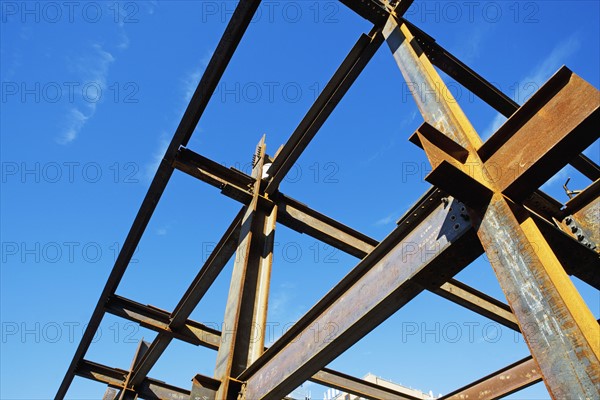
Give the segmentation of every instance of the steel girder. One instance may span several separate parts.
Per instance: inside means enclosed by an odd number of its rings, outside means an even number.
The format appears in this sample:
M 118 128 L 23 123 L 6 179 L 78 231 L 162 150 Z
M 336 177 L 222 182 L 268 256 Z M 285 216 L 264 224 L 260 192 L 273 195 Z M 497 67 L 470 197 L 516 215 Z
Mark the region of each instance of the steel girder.
M 289 139 L 272 160 L 265 178 L 262 174 L 267 157 L 263 140 L 258 146 L 252 177 L 222 166 L 185 148 L 221 77 L 261 1 L 241 0 L 188 106 L 145 197 L 56 396 L 62 400 L 75 375 L 104 382 L 119 399 L 205 398 L 281 398 L 307 379 L 363 397 L 412 399 L 407 395 L 323 367 L 423 290 L 428 290 L 524 334 L 533 355 L 443 397 L 458 398 L 477 392 L 480 398 L 499 398 L 543 379 L 552 396 L 593 397 L 599 393 L 599 327 L 567 276 L 567 272 L 600 289 L 600 276 L 592 269 L 598 265 L 598 197 L 600 168 L 580 152 L 598 137 L 598 91 L 565 68 L 521 107 L 402 17 L 413 1 L 341 0 L 344 4 L 375 25 L 369 34 L 362 35 Z M 429 96 L 444 85 L 432 65 L 442 70 L 510 119 L 489 141 L 483 144 L 456 103 L 442 96 L 432 99 L 417 92 L 414 96 L 426 122 L 410 139 L 424 150 L 434 169 L 427 179 L 435 185 L 398 223 L 398 227 L 380 243 L 279 192 L 279 184 L 385 39 L 406 80 L 430 87 Z M 221 189 L 222 193 L 241 202 L 243 206 L 172 313 L 117 296 L 116 290 L 134 251 L 175 168 Z M 273 237 L 276 221 L 362 259 L 354 269 L 280 339 L 266 350 L 264 343 L 245 340 L 265 322 Z M 83 359 L 105 312 L 129 319 L 159 333 L 150 345 L 141 341 L 129 371 L 106 367 Z M 215 377 L 194 376 L 191 391 L 170 386 L 146 376 L 173 338 L 219 351 Z M 243 256 L 236 258 L 225 320 L 239 332 L 233 337 L 221 337 L 221 333 L 188 318 L 235 251 Z M 486 250 L 510 305 L 498 301 L 451 278 Z M 536 189 L 568 162 L 595 182 L 564 206 Z M 318 340 L 302 341 L 303 331 L 319 332 Z M 529 148 L 533 135 L 548 126 L 552 127 Z

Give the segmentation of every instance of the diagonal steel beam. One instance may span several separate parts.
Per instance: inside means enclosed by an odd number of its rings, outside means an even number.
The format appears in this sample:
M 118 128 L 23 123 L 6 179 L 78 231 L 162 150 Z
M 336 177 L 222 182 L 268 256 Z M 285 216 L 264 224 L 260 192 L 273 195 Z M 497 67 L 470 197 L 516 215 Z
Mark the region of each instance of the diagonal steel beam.
M 414 36 L 414 41 L 413 46 L 419 51 L 423 51 L 427 56 L 431 63 L 450 76 L 507 118 L 512 116 L 520 107 L 518 103 L 514 101 L 488 81 L 465 64 L 438 43 L 430 36 L 416 26 L 405 19 L 401 21 L 406 24 L 410 29 Z M 594 181 L 600 178 L 600 167 L 583 154 L 577 154 L 569 163 L 588 178 Z
M 380 29 L 374 28 L 369 35 L 362 35 L 337 70 L 286 143 L 276 156 L 268 171 L 270 180 L 264 192 L 270 194 L 274 193 L 283 179 L 298 159 L 303 151 L 330 115 L 373 56 L 383 42 Z
M 461 400 L 465 399 L 474 400 L 493 400 L 502 398 L 532 385 L 541 381 L 542 379 L 537 365 L 530 355 L 525 358 L 453 392 L 440 398 L 439 400 Z
M 369 21 L 375 25 L 379 25 L 384 22 L 389 17 L 390 11 L 384 2 L 379 0 L 355 1 L 357 0 L 340 0 L 340 2 L 363 18 Z
M 556 156 L 561 150 L 568 154 L 577 150 L 577 144 L 572 141 L 573 137 L 589 139 L 586 131 L 593 128 L 589 118 L 596 119 L 598 114 L 598 98 L 593 89 L 576 77 L 561 71 L 551 84 L 542 88 L 505 125 L 484 145 L 457 103 L 438 94 L 446 87 L 425 54 L 410 44 L 414 38 L 408 26 L 390 18 L 383 33 L 406 80 L 421 83 L 421 94 L 414 97 L 429 127 L 426 131 L 418 131 L 418 137 L 434 167 L 429 177 L 439 178 L 444 174 L 452 174 L 459 183 L 448 191 L 466 200 L 478 201 L 469 212 L 478 236 L 487 253 L 501 286 L 518 321 L 528 345 L 552 397 L 588 398 L 597 396 L 597 388 L 600 383 L 600 328 L 537 226 L 531 215 L 525 208 L 506 199 L 502 193 L 519 199 L 524 191 L 534 191 L 538 178 L 524 179 L 528 171 L 537 170 L 539 165 L 545 165 L 552 169 L 559 168 Z M 492 180 L 484 181 L 485 174 L 484 163 L 493 159 L 497 151 L 505 152 L 509 166 L 521 157 L 532 162 L 525 165 L 525 172 L 516 172 L 516 187 L 504 174 L 498 182 Z M 540 133 L 539 126 L 543 126 L 540 148 L 544 153 L 532 147 L 531 138 L 526 132 Z M 466 191 L 467 186 L 490 194 L 476 199 Z M 463 167 L 467 159 L 471 161 L 472 170 L 466 173 Z M 466 152 L 465 158 L 455 149 L 461 146 Z M 499 166 L 504 167 L 507 163 L 496 160 Z M 513 149 L 513 153 L 506 154 L 508 148 Z
M 171 313 L 152 306 L 148 306 L 113 294 L 105 306 L 106 312 L 137 323 L 141 326 L 159 333 L 170 335 L 174 338 L 195 345 L 199 345 L 216 350 L 219 346 L 221 340 L 219 331 L 189 319 L 180 327 L 176 329 L 172 328 L 169 323 Z
M 451 279 L 438 288 L 429 289 L 434 293 L 464 307 L 490 319 L 514 330 L 519 331 L 517 320 L 508 305 L 489 296 L 455 279 Z
M 161 162 L 119 254 L 80 342 L 55 397 L 58 400 L 63 400 L 74 377 L 74 373 L 78 363 L 85 355 L 101 322 L 103 315 L 103 307 L 110 295 L 114 294 L 121 280 L 137 246 L 173 172 L 172 163 L 180 146 L 186 144 L 190 138 L 233 54 L 260 3 L 260 0 L 241 0 L 238 5 L 208 65 Z
M 212 349 L 217 351 L 221 343 L 221 332 L 207 327 L 197 321 L 187 320 L 185 324 L 185 329 L 175 332 L 168 330 L 168 321 L 170 313 L 152 306 L 147 306 L 119 296 L 113 296 L 107 305 L 107 312 L 137 323 L 146 328 L 161 333 L 170 334 L 174 338 L 193 345 L 198 345 Z M 406 394 L 333 370 L 324 368 L 308 380 L 370 399 L 407 399 Z M 213 379 L 206 384 L 211 387 L 215 380 Z
M 356 268 L 333 289 L 237 379 L 245 382 L 245 399 L 275 398 L 284 396 L 339 355 L 409 301 L 423 291 L 425 283 L 441 285 L 476 258 L 481 250 L 469 224 L 460 218 L 462 205 L 453 200 L 448 206 L 441 203 L 418 225 L 400 225 L 367 256 L 358 264 Z
M 172 160 L 181 145 L 186 146 L 194 131 L 231 59 L 261 2 L 260 0 L 240 0 L 236 7 L 218 44 L 207 66 L 176 130 L 172 141 L 167 149 L 165 159 Z
M 175 308 L 170 318 L 169 329 L 176 330 L 181 327 L 184 322 L 190 315 L 233 255 L 237 246 L 237 242 L 239 238 L 244 212 L 244 207 L 242 207 L 220 240 L 215 247 L 201 269 L 187 289 L 185 294 Z
M 406 393 L 360 379 L 344 374 L 325 368 L 312 376 L 309 380 L 316 383 L 356 396 L 362 399 L 385 400 L 423 400 L 423 397 L 416 397 L 411 394 Z
M 173 171 L 172 167 L 163 160 L 151 184 L 122 247 L 92 315 L 65 375 L 55 397 L 56 400 L 62 400 L 66 394 L 69 387 L 75 375 L 75 370 L 79 362 L 85 355 L 102 320 L 104 312 L 104 304 L 110 296 L 114 293 L 120 282 L 151 217 Z
M 75 375 L 91 380 L 107 384 L 113 387 L 117 387 L 121 389 L 125 389 L 125 382 L 127 371 L 92 362 L 84 359 L 78 365 L 75 371 Z M 164 399 L 177 400 L 190 400 L 190 391 L 176 387 L 154 379 L 147 378 L 143 381 L 138 390 L 140 398 L 148 400 L 160 400 Z
M 278 207 L 278 222 L 298 232 L 307 234 L 358 258 L 362 258 L 371 251 L 379 242 L 341 223 L 314 210 L 302 203 L 280 192 L 276 192 L 270 199 L 261 198 L 262 202 L 269 205 L 275 203 Z M 569 274 L 576 276 L 592 286 L 600 290 L 600 276 L 594 272 L 597 261 L 597 254 L 576 241 L 570 240 L 569 236 L 556 227 L 552 221 L 563 218 L 562 204 L 538 190 L 524 204 L 541 217 L 534 215 L 548 241 L 556 245 L 557 255 Z M 253 184 L 254 180 L 249 176 L 237 170 L 219 164 L 188 149 L 181 149 L 173 165 L 178 169 L 222 190 L 222 194 L 248 205 L 252 196 L 247 186 Z M 429 197 L 426 195 L 421 199 Z

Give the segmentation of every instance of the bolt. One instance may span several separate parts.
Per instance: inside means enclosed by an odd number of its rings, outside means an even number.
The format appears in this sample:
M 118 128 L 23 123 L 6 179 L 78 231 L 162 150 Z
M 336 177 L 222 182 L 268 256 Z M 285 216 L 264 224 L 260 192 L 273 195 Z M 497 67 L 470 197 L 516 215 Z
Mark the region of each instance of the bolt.
M 584 236 L 583 234 L 579 234 L 578 233 L 577 238 L 579 241 L 583 241 L 585 237 Z
M 580 229 L 576 226 L 572 226 L 571 229 L 572 233 L 575 233 Z
M 572 222 L 573 221 L 571 217 L 567 217 L 566 219 L 565 217 L 565 223 L 568 225 L 570 225 Z

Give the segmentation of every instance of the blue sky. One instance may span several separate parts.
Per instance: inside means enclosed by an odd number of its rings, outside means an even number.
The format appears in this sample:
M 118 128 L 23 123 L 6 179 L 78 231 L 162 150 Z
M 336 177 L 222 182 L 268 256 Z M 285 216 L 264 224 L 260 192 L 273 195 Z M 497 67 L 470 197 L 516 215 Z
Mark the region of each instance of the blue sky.
M 228 1 L 69 2 L 1 2 L 0 6 L 1 110 L 0 118 L 2 175 L 1 204 L 1 399 L 50 399 L 55 393 L 160 159 L 236 3 Z M 246 170 L 259 137 L 266 133 L 268 154 L 283 144 L 361 33 L 369 31 L 371 25 L 334 1 L 268 2 L 261 6 L 188 146 L 220 163 Z M 285 193 L 379 240 L 387 235 L 401 215 L 429 186 L 423 179 L 430 167 L 423 152 L 406 140 L 422 121 L 388 49 L 384 44 L 280 187 Z M 406 17 L 521 104 L 564 63 L 594 86 L 600 87 L 600 10 L 598 1 L 543 1 L 415 2 Z M 369 372 L 433 394 L 446 393 L 528 355 L 525 343 L 512 332 L 431 294 L 421 295 L 332 363 L 331 367 L 360 377 Z M 143 303 L 171 310 L 240 206 L 205 184 L 175 172 L 117 293 Z M 308 309 L 356 264 L 357 260 L 312 239 L 278 225 L 269 311 L 270 343 Z M 126 370 L 139 339 L 152 340 L 154 333 L 108 315 L 86 358 Z M 212 374 L 216 352 L 174 342 L 149 375 L 188 389 L 194 373 Z M 232 265 L 227 267 L 191 317 L 218 328 L 222 320 Z M 504 120 L 488 106 L 453 84 L 453 92 L 480 134 L 487 139 Z M 502 300 L 503 296 L 488 263 L 482 257 L 459 275 L 460 279 Z M 584 188 L 589 182 L 568 167 L 543 187 L 557 199 L 566 200 L 561 184 L 571 176 L 570 188 Z M 104 392 L 103 385 L 77 378 L 67 396 L 74 399 L 99 399 Z M 573 279 L 597 319 L 600 313 L 599 292 Z M 540 383 L 509 398 L 520 399 L 548 399 L 546 389 Z M 309 384 L 303 388 L 320 399 L 325 388 Z M 598 141 L 585 153 L 599 163 Z

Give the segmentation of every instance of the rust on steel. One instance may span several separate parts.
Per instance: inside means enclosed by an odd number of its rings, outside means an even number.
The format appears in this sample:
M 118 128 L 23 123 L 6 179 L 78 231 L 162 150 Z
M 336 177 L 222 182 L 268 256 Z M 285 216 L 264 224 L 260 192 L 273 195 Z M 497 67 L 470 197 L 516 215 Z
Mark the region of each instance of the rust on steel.
M 563 67 L 523 105 L 518 104 L 404 17 L 413 0 L 340 0 L 343 4 L 373 25 L 369 32 L 361 35 L 284 145 L 272 157 L 267 155 L 264 135 L 256 148 L 251 175 L 222 165 L 186 147 L 223 74 L 259 6 L 260 0 L 240 0 L 175 132 L 139 210 L 55 397 L 62 400 L 76 375 L 107 385 L 106 400 L 159 399 L 187 400 L 287 398 L 288 393 L 307 380 L 369 399 L 414 399 L 408 394 L 329 369 L 325 366 L 425 289 L 522 334 L 532 355 L 451 392 L 442 399 L 498 399 L 542 380 L 553 398 L 585 399 L 600 397 L 600 327 L 568 276 L 573 275 L 600 290 L 600 200 L 600 167 L 581 152 L 598 139 L 600 92 L 567 68 Z M 414 99 L 425 121 L 408 140 L 422 148 L 433 168 L 426 178 L 432 185 L 397 223 L 397 227 L 380 242 L 280 192 L 279 185 L 385 41 L 405 80 L 414 84 Z M 224 195 L 241 203 L 239 210 L 173 310 L 164 310 L 118 295 L 117 290 L 131 258 L 174 171 L 180 171 L 219 189 Z M 276 223 L 311 236 L 359 259 L 355 267 L 268 349 L 261 334 L 265 330 Z M 86 360 L 85 356 L 104 315 L 108 313 L 134 322 L 157 333 L 152 343 L 140 342 L 128 371 Z M 217 351 L 213 377 L 195 374 L 184 389 L 147 377 L 173 339 Z M 434 65 L 509 119 L 484 143 L 443 82 Z M 224 319 L 225 334 L 189 318 L 234 254 L 235 258 Z M 485 252 L 508 301 L 508 305 L 453 278 L 456 274 Z M 591 181 L 564 205 L 541 190 L 540 186 L 569 163 Z

